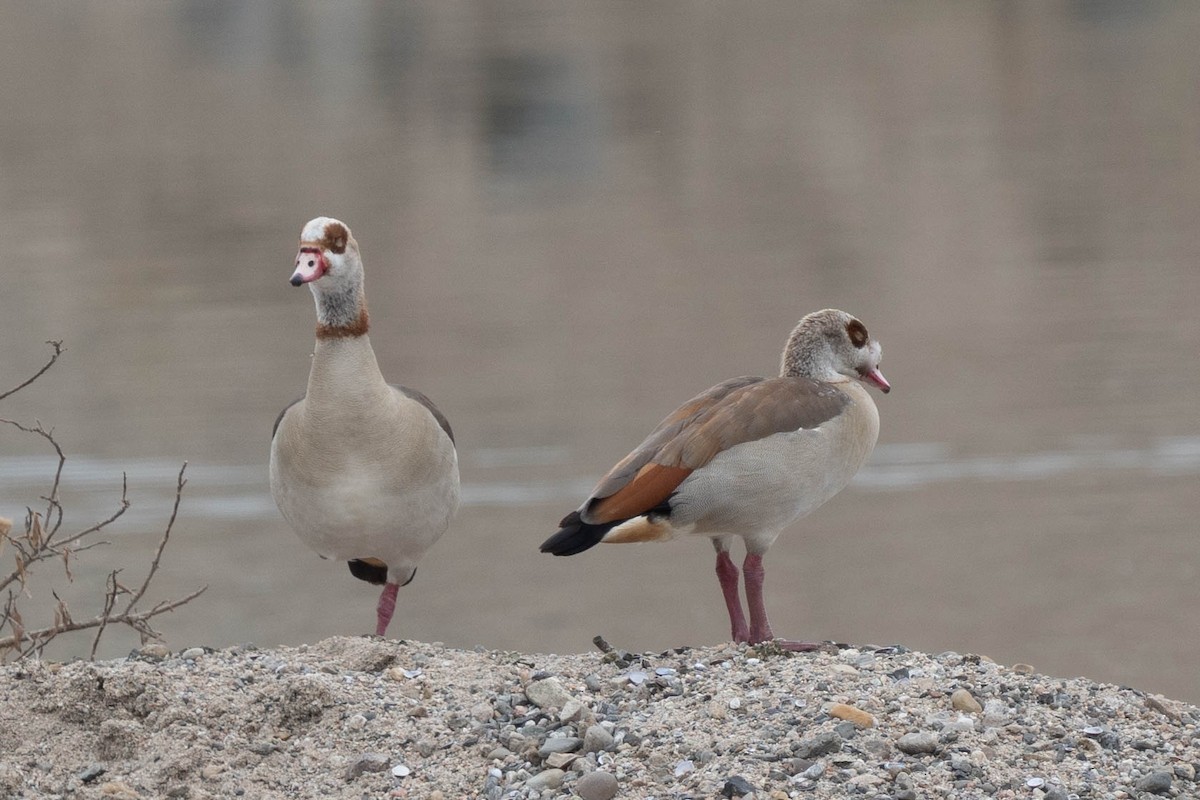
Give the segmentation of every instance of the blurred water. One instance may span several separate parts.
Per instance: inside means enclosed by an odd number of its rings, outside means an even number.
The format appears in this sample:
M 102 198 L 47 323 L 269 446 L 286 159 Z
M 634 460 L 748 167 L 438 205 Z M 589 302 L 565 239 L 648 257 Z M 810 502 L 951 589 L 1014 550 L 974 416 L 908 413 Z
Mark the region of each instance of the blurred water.
M 603 472 L 679 402 L 727 376 L 773 373 L 785 335 L 803 313 L 830 305 L 851 310 L 882 340 L 892 394 L 880 398 L 881 447 L 852 487 L 779 540 L 767 560 L 768 600 L 780 635 L 967 651 L 1200 700 L 1197 525 L 1200 250 L 1199 8 L 1184 4 L 1090 2 L 866 5 L 295 3 L 170 2 L 159 4 L 7 4 L 0 32 L 0 332 L 0 392 L 32 374 L 49 354 L 44 339 L 64 339 L 68 351 L 48 375 L 0 405 L 0 416 L 50 425 L 69 456 L 62 487 L 68 527 L 82 528 L 115 508 L 124 471 L 134 506 L 107 534 L 113 544 L 80 557 L 72 585 L 46 570 L 78 618 L 91 610 L 109 568 L 140 574 L 169 515 L 178 465 L 187 459 L 190 484 L 156 590 L 165 598 L 208 583 L 209 593 L 161 622 L 170 644 L 291 643 L 371 628 L 374 590 L 297 546 L 266 493 L 266 458 L 271 421 L 304 387 L 313 326 L 312 298 L 286 284 L 300 226 L 321 212 L 347 220 L 364 249 L 375 347 L 387 377 L 425 390 L 452 419 L 462 452 L 465 507 L 402 596 L 393 635 L 526 650 L 584 650 L 597 632 L 629 650 L 721 641 L 728 631 L 705 543 L 601 549 L 567 560 L 540 556 L 535 548 Z M 47 489 L 53 466 L 41 441 L 0 428 L 0 515 L 21 518 Z M 109 655 L 132 642 L 113 635 Z

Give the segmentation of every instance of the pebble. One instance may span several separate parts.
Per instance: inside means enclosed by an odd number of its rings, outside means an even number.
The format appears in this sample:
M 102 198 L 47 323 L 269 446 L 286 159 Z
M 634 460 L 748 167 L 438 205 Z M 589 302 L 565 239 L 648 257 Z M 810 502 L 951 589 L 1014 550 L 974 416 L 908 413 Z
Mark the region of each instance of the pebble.
M 926 732 L 911 732 L 900 737 L 896 742 L 896 748 L 906 754 L 912 755 L 934 753 L 938 748 L 938 739 L 936 735 Z
M 794 755 L 801 758 L 810 760 L 831 753 L 840 751 L 843 743 L 842 737 L 835 732 L 829 731 L 820 734 L 814 738 L 800 741 L 792 747 Z
M 145 645 L 135 651 L 139 657 L 155 661 L 160 661 L 164 660 L 170 656 L 170 651 L 168 647 L 160 643 L 153 642 Z
M 538 755 L 543 759 L 554 753 L 570 753 L 579 749 L 583 744 L 583 740 L 575 737 L 552 737 L 547 739 L 538 750 Z
M 956 710 L 969 713 L 980 714 L 983 712 L 983 707 L 974 697 L 969 691 L 963 688 L 957 688 L 951 695 L 951 705 Z
M 407 766 L 403 764 L 397 764 L 391 767 L 391 773 L 393 777 L 400 778 L 408 777 L 411 773 L 411 769 Z
M 869 713 L 851 705 L 841 703 L 837 703 L 830 707 L 828 713 L 833 717 L 851 722 L 861 728 L 870 728 L 875 727 L 876 723 L 875 718 Z
M 600 769 L 583 775 L 575 784 L 574 791 L 582 800 L 610 800 L 615 797 L 619 788 L 618 779 L 611 773 Z
M 551 677 L 531 682 L 525 689 L 525 693 L 531 703 L 541 708 L 548 708 L 553 707 L 561 709 L 573 698 L 556 678 Z
M 93 763 L 78 774 L 78 778 L 84 783 L 91 783 L 104 774 L 106 770 L 101 764 Z
M 1165 770 L 1156 770 L 1140 778 L 1135 782 L 1135 787 L 1138 791 L 1147 792 L 1155 794 L 1166 794 L 1171 790 L 1173 779 L 1172 773 Z
M 549 789 L 556 789 L 560 787 L 566 774 L 562 769 L 552 768 L 542 771 L 531 777 L 525 783 L 526 788 L 538 790 Z
M 201 647 L 194 647 L 184 650 L 179 656 L 184 660 L 194 661 L 199 659 L 205 655 L 205 650 Z
M 582 743 L 582 750 L 586 753 L 592 753 L 610 750 L 614 745 L 614 737 L 607 729 L 602 726 L 597 724 L 588 727 L 584 735 Z
M 741 797 L 752 794 L 757 790 L 750 782 L 740 775 L 735 775 L 726 780 L 722 789 L 721 794 L 726 798 Z
M 351 781 L 367 772 L 381 772 L 389 769 L 390 759 L 383 753 L 368 753 L 360 756 L 346 769 L 344 780 Z

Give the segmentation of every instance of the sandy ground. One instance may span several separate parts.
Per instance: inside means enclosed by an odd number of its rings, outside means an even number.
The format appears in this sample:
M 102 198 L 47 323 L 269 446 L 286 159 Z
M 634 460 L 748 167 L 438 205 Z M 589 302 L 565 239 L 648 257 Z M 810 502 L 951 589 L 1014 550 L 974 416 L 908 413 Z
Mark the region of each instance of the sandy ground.
M 142 798 L 491 797 L 711 797 L 894 798 L 1112 798 L 1197 795 L 1200 708 L 1126 688 L 1042 675 L 1025 665 L 1003 666 L 977 656 L 863 647 L 800 655 L 734 645 L 651 654 L 529 655 L 364 637 L 336 638 L 298 648 L 169 651 L 153 644 L 121 661 L 15 664 L 0 668 L 0 798 Z

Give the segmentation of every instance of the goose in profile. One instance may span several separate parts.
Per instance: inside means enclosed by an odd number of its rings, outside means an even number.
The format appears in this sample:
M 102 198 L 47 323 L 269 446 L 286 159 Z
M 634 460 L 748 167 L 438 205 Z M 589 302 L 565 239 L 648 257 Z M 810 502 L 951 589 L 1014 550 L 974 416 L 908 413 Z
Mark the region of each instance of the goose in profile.
M 540 546 L 541 551 L 560 556 L 576 555 L 600 543 L 660 542 L 682 535 L 708 536 L 716 551 L 716 571 L 727 608 L 733 641 L 754 643 L 775 640 L 763 599 L 764 555 L 784 529 L 834 496 L 848 483 L 871 454 L 879 433 L 878 411 L 865 385 L 872 385 L 886 393 L 891 387 L 879 369 L 881 347 L 859 320 L 842 310 L 826 309 L 806 315 L 792 331 L 783 353 L 779 378 L 743 377 L 727 380 L 694 397 L 664 419 L 636 449 L 614 466 L 579 507 L 560 522 L 560 529 Z M 729 553 L 735 537 L 742 537 L 747 552 L 742 566 L 749 622 L 739 598 L 739 571 Z M 781 647 L 811 650 L 812 642 L 779 641 Z

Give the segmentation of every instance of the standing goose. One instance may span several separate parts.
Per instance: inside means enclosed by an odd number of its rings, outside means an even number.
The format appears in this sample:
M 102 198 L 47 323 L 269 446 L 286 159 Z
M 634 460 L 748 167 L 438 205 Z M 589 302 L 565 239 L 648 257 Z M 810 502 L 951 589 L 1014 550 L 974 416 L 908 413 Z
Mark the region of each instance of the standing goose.
M 641 444 L 607 473 L 579 508 L 560 521 L 560 530 L 541 544 L 541 551 L 561 556 L 575 555 L 601 542 L 618 543 L 668 540 L 681 533 L 709 536 L 717 552 L 716 571 L 728 611 L 733 641 L 756 643 L 774 639 L 763 600 L 763 556 L 786 526 L 817 508 L 845 486 L 872 452 L 880 429 L 877 408 L 862 383 L 871 383 L 886 393 L 891 387 L 878 368 L 882 349 L 859 320 L 840 310 L 826 309 L 806 315 L 793 330 L 783 352 L 780 378 L 742 377 L 725 381 L 698 395 L 664 419 Z M 729 554 L 734 535 L 743 537 L 747 553 L 743 566 L 749 621 L 747 625 L 738 592 L 739 573 Z M 811 643 L 780 641 L 790 649 L 811 649 Z
M 315 299 L 318 325 L 306 395 L 283 410 L 275 422 L 270 455 L 271 494 L 285 519 L 303 541 L 323 557 L 347 561 L 353 576 L 384 587 L 378 602 L 376 634 L 383 636 L 393 614 L 398 588 L 412 580 L 422 554 L 444 533 L 459 503 L 459 479 L 456 450 L 450 424 L 428 398 L 414 390 L 385 383 L 369 340 L 363 269 L 358 245 L 347 226 L 334 218 L 318 217 L 304 225 L 291 285 L 308 284 Z

